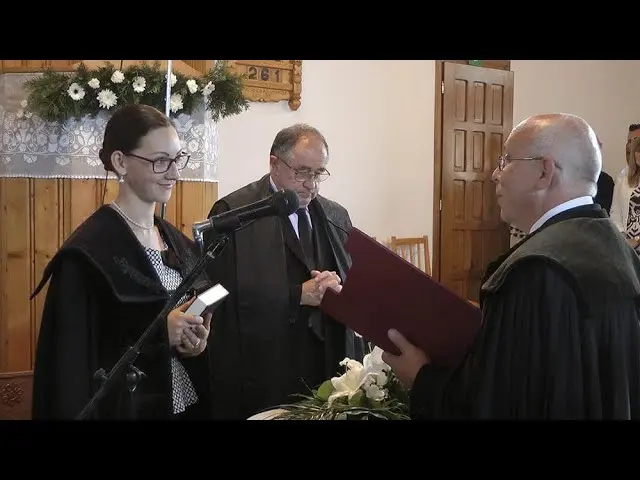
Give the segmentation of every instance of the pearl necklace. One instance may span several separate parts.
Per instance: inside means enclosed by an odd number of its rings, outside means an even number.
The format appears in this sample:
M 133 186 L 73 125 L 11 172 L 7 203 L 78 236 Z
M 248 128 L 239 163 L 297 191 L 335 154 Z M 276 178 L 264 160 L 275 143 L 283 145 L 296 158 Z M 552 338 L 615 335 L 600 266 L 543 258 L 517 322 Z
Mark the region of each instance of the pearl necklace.
M 111 203 L 111 205 L 117 211 L 129 222 L 134 225 L 140 228 L 145 230 L 149 230 L 153 229 L 156 225 L 147 226 L 134 221 L 123 211 L 119 205 L 117 205 L 115 201 Z

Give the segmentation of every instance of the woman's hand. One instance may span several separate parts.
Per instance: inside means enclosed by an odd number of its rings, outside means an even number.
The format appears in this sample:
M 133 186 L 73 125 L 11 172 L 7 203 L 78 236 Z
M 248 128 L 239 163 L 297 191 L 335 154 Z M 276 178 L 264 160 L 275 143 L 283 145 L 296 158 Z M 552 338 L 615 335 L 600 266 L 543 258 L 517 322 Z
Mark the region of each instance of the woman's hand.
M 186 357 L 196 356 L 202 353 L 205 349 L 207 345 L 207 341 L 210 331 L 210 326 L 212 317 L 212 313 L 205 313 L 202 324 L 194 325 L 189 328 L 184 329 L 181 343 L 176 348 L 179 353 Z
M 185 330 L 191 330 L 192 327 L 197 326 L 202 326 L 204 322 L 203 318 L 198 316 L 188 315 L 183 312 L 192 304 L 195 299 L 195 297 L 169 313 L 167 317 L 167 327 L 169 343 L 172 348 L 181 345 Z

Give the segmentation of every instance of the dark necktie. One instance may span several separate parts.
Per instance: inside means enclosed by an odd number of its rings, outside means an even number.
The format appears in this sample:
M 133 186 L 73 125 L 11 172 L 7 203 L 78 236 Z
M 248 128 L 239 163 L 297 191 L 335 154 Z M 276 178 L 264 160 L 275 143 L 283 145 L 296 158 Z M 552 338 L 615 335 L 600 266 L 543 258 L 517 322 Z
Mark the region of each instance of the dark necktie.
M 297 211 L 298 221 L 298 232 L 302 248 L 306 257 L 311 265 L 315 265 L 314 245 L 312 235 L 311 227 L 306 209 L 302 208 Z

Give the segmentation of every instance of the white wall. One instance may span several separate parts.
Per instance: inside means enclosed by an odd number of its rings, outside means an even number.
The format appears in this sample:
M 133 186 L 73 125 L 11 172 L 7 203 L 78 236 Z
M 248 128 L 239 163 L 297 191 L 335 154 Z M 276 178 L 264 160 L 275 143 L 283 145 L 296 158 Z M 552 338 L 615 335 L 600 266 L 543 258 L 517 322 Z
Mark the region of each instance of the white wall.
M 563 112 L 579 115 L 589 122 L 603 143 L 603 169 L 614 177 L 625 166 L 625 148 L 629 123 L 640 123 L 640 91 L 636 82 L 640 71 L 640 61 L 606 60 L 579 61 L 575 60 L 512 60 L 511 65 L 514 72 L 514 125 L 528 116 L 536 113 Z
M 250 109 L 237 116 L 221 120 L 220 129 L 219 196 L 225 195 L 268 172 L 269 151 L 274 137 L 281 128 L 297 122 L 307 122 L 320 129 L 326 137 L 330 147 L 329 169 L 332 176 L 321 185 L 321 193 L 343 204 L 350 212 L 354 225 L 373 236 L 386 239 L 392 235 L 406 236 L 430 234 L 432 225 L 434 97 L 435 61 L 349 61 L 304 60 L 302 75 L 302 105 L 297 111 L 291 111 L 286 102 L 272 103 L 252 103 Z
M 435 64 L 433 60 L 407 61 L 349 61 L 305 60 L 303 64 L 302 87 L 302 104 L 297 112 L 291 111 L 286 102 L 261 104 L 253 102 L 249 111 L 222 121 L 220 127 L 220 143 L 219 192 L 221 196 L 263 175 L 268 170 L 268 155 L 272 140 L 278 130 L 296 122 L 307 122 L 319 128 L 326 136 L 331 148 L 330 170 L 333 176 L 320 186 L 323 194 L 338 201 L 348 208 L 356 226 L 376 237 L 432 235 L 434 94 Z M 515 72 L 514 125 L 531 114 L 561 111 L 580 115 L 590 122 L 604 143 L 604 167 L 612 175 L 623 167 L 627 125 L 640 121 L 640 93 L 634 83 L 640 71 L 640 61 L 596 61 L 514 60 L 511 68 Z

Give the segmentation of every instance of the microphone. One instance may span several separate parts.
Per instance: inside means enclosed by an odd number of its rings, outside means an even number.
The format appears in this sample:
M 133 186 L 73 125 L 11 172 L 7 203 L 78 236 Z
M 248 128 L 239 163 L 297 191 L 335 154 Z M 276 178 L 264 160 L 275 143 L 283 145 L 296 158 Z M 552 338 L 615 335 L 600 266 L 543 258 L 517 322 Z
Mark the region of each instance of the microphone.
M 265 217 L 272 216 L 287 217 L 296 211 L 299 207 L 299 198 L 296 192 L 292 190 L 284 189 L 278 191 L 266 198 L 250 204 L 230 210 L 193 224 L 192 229 L 193 238 L 199 244 L 202 250 L 203 242 L 203 233 L 209 230 L 213 230 L 219 233 L 224 233 L 233 231 L 242 226 L 245 222 Z

